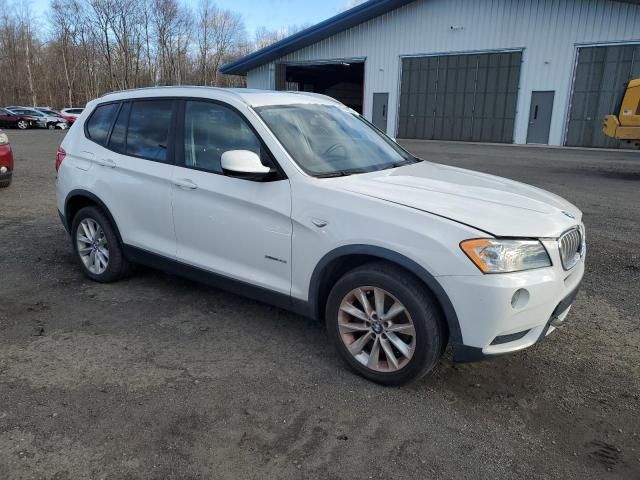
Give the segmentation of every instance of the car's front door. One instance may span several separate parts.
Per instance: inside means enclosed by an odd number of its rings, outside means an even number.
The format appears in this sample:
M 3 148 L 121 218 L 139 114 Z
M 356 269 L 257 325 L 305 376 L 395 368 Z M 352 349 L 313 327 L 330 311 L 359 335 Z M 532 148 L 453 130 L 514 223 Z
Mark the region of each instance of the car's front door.
M 182 262 L 254 285 L 289 295 L 291 280 L 291 239 L 292 233 L 290 183 L 283 175 L 276 174 L 267 181 L 254 181 L 225 175 L 221 166 L 221 157 L 224 152 L 232 150 L 249 150 L 258 154 L 265 165 L 273 166 L 273 160 L 263 143 L 241 115 L 228 106 L 214 102 L 186 100 L 180 110 L 185 122 L 176 142 L 184 146 L 183 159 L 179 160 L 174 173 L 173 200 L 173 214 L 177 240 L 177 258 Z

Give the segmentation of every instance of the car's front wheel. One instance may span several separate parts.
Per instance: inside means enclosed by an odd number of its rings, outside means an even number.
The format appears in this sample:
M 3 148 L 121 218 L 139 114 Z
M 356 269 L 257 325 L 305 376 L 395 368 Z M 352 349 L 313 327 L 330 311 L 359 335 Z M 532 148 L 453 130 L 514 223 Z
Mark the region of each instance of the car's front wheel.
M 129 263 L 124 256 L 121 246 L 113 226 L 105 214 L 98 207 L 90 206 L 81 209 L 74 217 L 71 232 L 74 251 L 79 260 L 85 274 L 93 280 L 105 283 L 117 280 L 128 274 L 131 268 Z
M 444 338 L 442 315 L 437 304 L 424 285 L 409 273 L 391 264 L 381 262 L 364 265 L 345 274 L 335 285 L 329 295 L 326 311 L 327 331 L 340 354 L 353 369 L 364 377 L 382 384 L 395 385 L 417 380 L 431 370 L 441 355 Z
M 19 120 L 17 124 L 18 128 L 22 130 L 30 128 L 29 127 L 29 122 L 28 122 L 25 120 Z

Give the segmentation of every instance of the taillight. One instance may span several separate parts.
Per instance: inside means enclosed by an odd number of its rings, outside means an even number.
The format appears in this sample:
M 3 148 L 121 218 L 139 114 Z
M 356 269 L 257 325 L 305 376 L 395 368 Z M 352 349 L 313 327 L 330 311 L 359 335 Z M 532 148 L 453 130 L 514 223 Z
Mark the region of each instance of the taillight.
M 66 155 L 66 151 L 61 147 L 58 147 L 56 154 L 55 164 L 55 168 L 56 172 L 58 171 Z

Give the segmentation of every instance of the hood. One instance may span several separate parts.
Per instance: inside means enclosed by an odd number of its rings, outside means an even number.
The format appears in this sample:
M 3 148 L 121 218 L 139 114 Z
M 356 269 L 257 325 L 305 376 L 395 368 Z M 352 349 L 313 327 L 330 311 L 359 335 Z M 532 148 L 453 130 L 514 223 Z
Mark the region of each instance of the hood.
M 418 163 L 394 169 L 335 178 L 335 185 L 341 189 L 387 201 L 437 215 L 465 224 L 499 237 L 557 237 L 566 230 L 580 223 L 582 214 L 574 205 L 554 194 L 522 183 L 483 173 L 423 161 Z

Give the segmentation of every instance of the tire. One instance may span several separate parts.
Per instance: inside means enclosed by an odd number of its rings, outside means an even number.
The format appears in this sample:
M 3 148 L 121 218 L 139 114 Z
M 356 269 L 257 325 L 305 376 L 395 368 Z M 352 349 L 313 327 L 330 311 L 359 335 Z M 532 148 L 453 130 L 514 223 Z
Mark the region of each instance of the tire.
M 25 130 L 29 128 L 29 123 L 25 120 L 19 120 L 17 124 L 18 129 Z
M 54 123 L 48 123 L 47 126 L 48 129 L 51 130 L 55 130 L 56 128 L 56 124 Z
M 125 257 L 114 227 L 102 210 L 94 206 L 88 206 L 79 210 L 73 219 L 71 231 L 73 250 L 86 276 L 95 281 L 103 283 L 108 283 L 116 281 L 128 275 L 132 271 L 132 266 Z M 87 247 L 94 252 L 86 252 Z M 105 266 L 105 249 L 107 253 Z M 80 238 L 86 239 L 82 242 Z M 91 238 L 91 233 L 95 234 Z
M 418 380 L 433 368 L 442 354 L 445 341 L 445 332 L 442 314 L 438 304 L 423 284 L 401 268 L 385 262 L 377 262 L 363 265 L 345 274 L 335 285 L 328 296 L 325 315 L 328 335 L 341 356 L 354 371 L 368 379 L 384 385 L 399 385 Z M 360 291 L 365 293 L 371 315 L 367 314 L 364 305 L 360 300 Z M 356 317 L 345 311 L 341 306 L 352 312 L 350 305 L 360 310 Z M 381 309 L 376 306 L 376 298 L 383 298 Z M 378 317 L 378 312 L 383 312 L 382 318 Z M 386 353 L 391 349 L 391 359 Z M 350 348 L 359 354 L 350 353 Z M 368 322 L 361 317 L 362 312 Z

